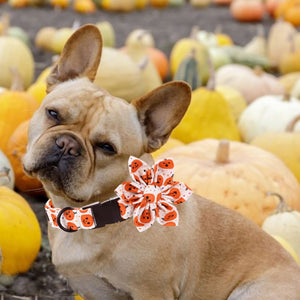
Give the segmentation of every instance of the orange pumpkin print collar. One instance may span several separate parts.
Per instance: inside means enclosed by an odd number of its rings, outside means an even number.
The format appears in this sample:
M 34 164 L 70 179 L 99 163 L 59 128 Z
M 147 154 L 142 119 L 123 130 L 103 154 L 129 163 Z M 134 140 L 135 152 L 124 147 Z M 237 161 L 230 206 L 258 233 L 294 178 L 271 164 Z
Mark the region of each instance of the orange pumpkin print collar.
M 67 207 L 62 209 L 55 208 L 51 200 L 46 203 L 45 208 L 50 223 L 52 227 L 59 228 L 65 231 L 72 232 L 81 229 L 92 229 L 123 221 L 129 218 L 133 218 L 134 223 L 138 231 L 142 232 L 148 229 L 153 225 L 155 221 L 164 226 L 177 226 L 179 221 L 178 210 L 173 206 L 184 202 L 194 193 L 184 183 L 173 180 L 174 174 L 174 164 L 172 159 L 168 158 L 159 161 L 150 167 L 143 161 L 135 157 L 131 156 L 128 163 L 129 167 L 129 173 L 134 181 L 127 181 L 119 185 L 115 190 L 118 197 L 102 203 L 98 202 L 82 208 L 75 208 Z

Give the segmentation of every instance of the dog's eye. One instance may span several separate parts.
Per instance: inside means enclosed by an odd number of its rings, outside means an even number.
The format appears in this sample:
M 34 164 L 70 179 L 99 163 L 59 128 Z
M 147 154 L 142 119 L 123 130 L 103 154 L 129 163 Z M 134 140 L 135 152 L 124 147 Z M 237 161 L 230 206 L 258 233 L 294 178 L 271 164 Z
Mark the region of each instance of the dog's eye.
M 115 148 L 114 147 L 114 146 L 109 143 L 97 143 L 96 145 L 96 149 L 97 148 L 104 152 L 105 154 L 112 155 L 117 153 Z
M 59 116 L 58 112 L 52 109 L 47 109 L 46 111 L 48 116 L 52 119 L 58 121 L 59 121 Z

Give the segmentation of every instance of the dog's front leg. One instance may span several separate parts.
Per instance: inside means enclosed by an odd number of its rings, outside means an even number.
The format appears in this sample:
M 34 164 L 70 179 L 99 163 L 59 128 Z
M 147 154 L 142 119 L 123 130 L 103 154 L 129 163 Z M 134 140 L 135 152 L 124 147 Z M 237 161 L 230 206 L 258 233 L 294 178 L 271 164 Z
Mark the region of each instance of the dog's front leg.
M 68 278 L 68 281 L 71 287 L 86 300 L 131 300 L 133 299 L 130 295 L 115 288 L 106 280 L 92 275 L 87 275 L 83 276 L 73 276 Z

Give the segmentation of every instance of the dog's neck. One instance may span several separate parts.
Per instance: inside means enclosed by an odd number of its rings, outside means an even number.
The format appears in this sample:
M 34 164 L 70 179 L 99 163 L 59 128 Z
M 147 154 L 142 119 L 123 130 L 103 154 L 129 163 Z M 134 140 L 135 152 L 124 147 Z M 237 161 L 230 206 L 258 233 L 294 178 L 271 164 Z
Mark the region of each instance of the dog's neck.
M 108 191 L 98 194 L 91 198 L 87 201 L 81 202 L 75 202 L 68 198 L 61 195 L 58 195 L 53 192 L 49 191 L 47 191 L 47 193 L 49 197 L 52 201 L 55 207 L 59 207 L 62 208 L 67 206 L 78 207 L 82 207 L 95 202 L 99 202 L 101 203 L 116 197 L 114 190 L 117 186 L 123 182 L 129 180 L 130 182 L 131 178 L 129 172 L 128 173 L 124 175 L 124 180 L 115 183 L 114 188 Z M 144 161 L 150 166 L 152 166 L 154 162 L 153 157 L 148 153 L 143 153 L 139 158 Z

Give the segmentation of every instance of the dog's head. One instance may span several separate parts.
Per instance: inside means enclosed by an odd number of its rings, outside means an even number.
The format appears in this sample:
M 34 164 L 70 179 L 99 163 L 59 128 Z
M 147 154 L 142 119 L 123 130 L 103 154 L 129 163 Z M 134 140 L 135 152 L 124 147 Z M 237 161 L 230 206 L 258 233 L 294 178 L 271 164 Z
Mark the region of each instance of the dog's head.
M 181 120 L 189 104 L 191 95 L 189 86 L 183 82 L 173 82 L 165 84 L 131 103 L 115 97 L 92 83 L 96 74 L 100 60 L 102 47 L 101 33 L 94 25 L 85 25 L 76 31 L 68 41 L 56 65 L 47 79 L 47 86 L 48 94 L 30 122 L 27 152 L 23 160 L 24 168 L 27 173 L 41 180 L 44 186 L 51 194 L 63 197 L 69 201 L 86 203 L 101 199 L 101 195 L 107 195 L 128 176 L 127 162 L 130 155 L 139 157 L 145 153 L 149 153 L 161 147 L 167 140 L 172 130 Z

